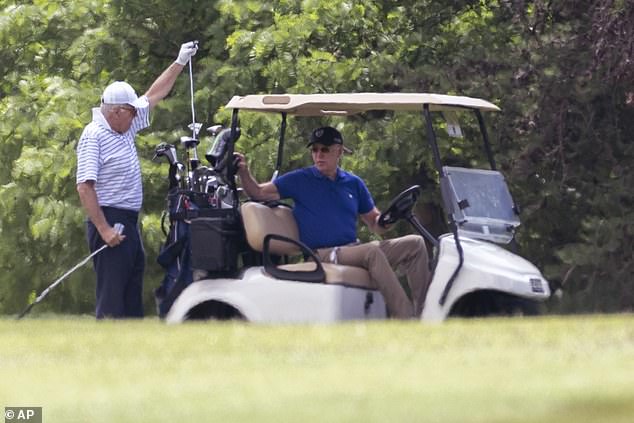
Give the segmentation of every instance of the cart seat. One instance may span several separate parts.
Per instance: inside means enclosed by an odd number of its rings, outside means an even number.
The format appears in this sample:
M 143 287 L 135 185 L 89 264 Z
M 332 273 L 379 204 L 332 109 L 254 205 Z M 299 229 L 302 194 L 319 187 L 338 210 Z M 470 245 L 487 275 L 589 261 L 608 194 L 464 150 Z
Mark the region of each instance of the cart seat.
M 302 244 L 299 239 L 299 231 L 290 206 L 278 205 L 273 207 L 255 202 L 247 202 L 240 207 L 245 229 L 247 241 L 254 250 L 265 254 L 268 249 L 268 253 L 280 256 L 295 256 L 307 253 L 302 250 Z M 367 270 L 359 267 L 328 263 L 321 263 L 325 275 L 320 282 L 339 284 L 368 288 L 375 287 Z M 276 266 L 276 269 L 283 271 L 292 279 L 303 280 L 299 275 L 309 272 L 317 267 L 313 261 L 292 264 L 284 264 Z M 272 234 L 292 240 L 292 243 L 283 241 L 277 238 L 268 241 L 268 246 L 265 246 L 265 237 Z M 297 277 L 293 277 L 294 273 Z

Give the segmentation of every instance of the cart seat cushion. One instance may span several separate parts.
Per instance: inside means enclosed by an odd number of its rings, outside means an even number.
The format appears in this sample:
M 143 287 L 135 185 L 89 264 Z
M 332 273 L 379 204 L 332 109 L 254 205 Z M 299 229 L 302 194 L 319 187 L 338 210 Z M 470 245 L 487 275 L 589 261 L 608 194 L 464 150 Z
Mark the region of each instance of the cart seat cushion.
M 327 263 L 322 263 L 326 276 L 326 283 L 333 284 L 340 284 L 364 288 L 377 289 L 374 283 L 373 283 L 367 270 L 360 267 Z M 281 269 L 292 271 L 304 271 L 313 270 L 316 265 L 312 262 L 305 262 L 303 263 L 289 264 L 277 266 Z

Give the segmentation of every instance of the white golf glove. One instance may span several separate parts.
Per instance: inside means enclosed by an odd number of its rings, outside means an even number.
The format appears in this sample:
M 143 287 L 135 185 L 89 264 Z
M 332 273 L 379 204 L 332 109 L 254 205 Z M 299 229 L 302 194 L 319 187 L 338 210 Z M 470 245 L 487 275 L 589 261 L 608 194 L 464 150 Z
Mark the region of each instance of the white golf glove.
M 186 43 L 182 44 L 177 58 L 175 62 L 183 66 L 185 66 L 192 56 L 196 54 L 198 47 L 198 43 L 194 41 L 191 41 Z

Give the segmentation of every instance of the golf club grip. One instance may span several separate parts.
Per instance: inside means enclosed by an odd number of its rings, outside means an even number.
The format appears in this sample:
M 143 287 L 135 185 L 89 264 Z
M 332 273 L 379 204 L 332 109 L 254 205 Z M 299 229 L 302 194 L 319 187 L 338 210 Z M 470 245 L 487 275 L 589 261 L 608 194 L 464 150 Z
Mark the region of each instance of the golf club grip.
M 125 226 L 121 223 L 115 223 L 114 226 L 115 231 L 120 235 L 123 233 L 124 229 Z

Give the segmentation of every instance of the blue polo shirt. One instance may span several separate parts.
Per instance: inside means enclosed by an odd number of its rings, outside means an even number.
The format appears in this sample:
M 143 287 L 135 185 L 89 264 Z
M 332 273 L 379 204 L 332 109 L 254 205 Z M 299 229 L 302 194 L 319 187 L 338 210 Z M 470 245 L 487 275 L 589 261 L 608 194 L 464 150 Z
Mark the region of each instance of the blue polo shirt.
M 299 228 L 301 241 L 313 249 L 338 246 L 348 244 L 357 240 L 356 224 L 358 215 L 371 211 L 374 207 L 373 199 L 364 182 L 356 175 L 337 169 L 337 175 L 334 181 L 323 175 L 313 166 L 292 171 L 279 177 L 274 182 L 282 199 L 289 198 L 295 202 L 293 212 Z

